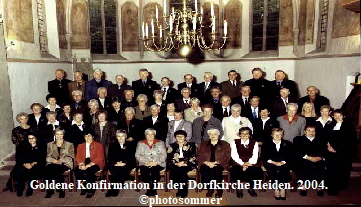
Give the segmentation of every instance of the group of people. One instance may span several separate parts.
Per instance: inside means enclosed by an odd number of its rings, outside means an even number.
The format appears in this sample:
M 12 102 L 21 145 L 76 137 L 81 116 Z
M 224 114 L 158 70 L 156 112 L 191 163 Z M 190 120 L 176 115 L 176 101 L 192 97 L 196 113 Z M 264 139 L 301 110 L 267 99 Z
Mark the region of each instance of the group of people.
M 191 74 L 184 75 L 185 82 L 178 84 L 178 90 L 171 87 L 171 80 L 167 77 L 162 77 L 160 85 L 149 78 L 148 69 L 139 69 L 140 79 L 132 82 L 132 86 L 126 84 L 123 75 L 116 75 L 114 84 L 103 78 L 103 72 L 99 69 L 94 70 L 94 79 L 84 82 L 81 72 L 74 72 L 74 81 L 64 79 L 64 70 L 58 69 L 55 73 L 56 79 L 48 82 L 49 93 L 46 97 L 48 105 L 44 107 L 38 103 L 33 103 L 30 107 L 33 114 L 19 113 L 15 119 L 21 124 L 12 131 L 12 141 L 16 146 L 16 164 L 10 176 L 17 184 L 17 196 L 22 196 L 25 189 L 25 183 L 35 179 L 55 180 L 58 184 L 64 182 L 64 173 L 74 171 L 77 180 L 85 180 L 83 184 L 96 182 L 96 172 L 107 169 L 110 173 L 110 182 L 123 183 L 130 178 L 130 172 L 135 168 L 139 169 L 144 182 L 151 183 L 145 195 L 154 196 L 157 192 L 153 187 L 153 182 L 160 180 L 160 171 L 165 170 L 170 171 L 170 177 L 174 182 L 181 183 L 185 186 L 177 191 L 177 196 L 187 197 L 188 193 L 187 184 L 190 171 L 200 171 L 202 182 L 207 183 L 213 180 L 222 182 L 222 173 L 225 169 L 231 173 L 232 183 L 238 180 L 249 182 L 251 187 L 247 192 L 253 197 L 258 196 L 253 187 L 253 180 L 262 180 L 264 173 L 261 166 L 265 167 L 269 181 L 289 182 L 291 170 L 296 172 L 298 180 L 314 180 L 321 184 L 324 179 L 328 195 L 337 195 L 338 191 L 347 188 L 350 176 L 353 152 L 356 148 L 356 134 L 353 126 L 345 120 L 341 110 L 332 110 L 328 99 L 320 95 L 318 89 L 313 86 L 307 88 L 307 96 L 298 99 L 297 83 L 286 78 L 286 73 L 280 70 L 276 71 L 274 81 L 265 80 L 263 72 L 260 68 L 254 68 L 252 72 L 253 78 L 242 83 L 236 71 L 232 70 L 228 72 L 229 79 L 219 84 L 213 80 L 213 74 L 209 72 L 204 73 L 204 82 L 197 84 Z M 286 194 L 284 189 L 275 189 L 275 200 L 286 200 Z M 81 190 L 81 195 L 91 198 L 95 194 L 95 189 Z M 119 190 L 110 188 L 104 196 L 118 196 Z M 302 196 L 307 196 L 307 186 L 300 186 Z M 51 198 L 55 190 L 47 189 L 46 198 Z M 214 197 L 222 197 L 223 189 L 217 189 Z M 32 196 L 33 190 L 28 186 L 25 196 Z M 236 193 L 239 198 L 243 197 L 243 189 L 237 189 Z M 317 195 L 324 196 L 324 191 L 321 187 L 317 189 Z M 205 196 L 210 197 L 214 194 L 214 190 L 209 189 Z M 59 197 L 65 197 L 65 190 L 59 190 Z

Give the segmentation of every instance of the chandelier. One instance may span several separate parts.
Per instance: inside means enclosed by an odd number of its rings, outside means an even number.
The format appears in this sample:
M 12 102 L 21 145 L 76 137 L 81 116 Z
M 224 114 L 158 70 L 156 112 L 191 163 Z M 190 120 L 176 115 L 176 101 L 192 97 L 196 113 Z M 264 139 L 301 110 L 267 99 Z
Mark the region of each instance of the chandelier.
M 160 52 L 162 51 L 167 52 L 173 49 L 178 50 L 179 55 L 185 58 L 188 57 L 192 49 L 198 46 L 201 51 L 213 51 L 222 49 L 227 41 L 227 22 L 225 19 L 223 23 L 224 28 L 222 37 L 217 45 L 218 37 L 216 37 L 216 17 L 214 14 L 214 5 L 211 3 L 210 13 L 211 11 L 210 25 L 206 24 L 203 19 L 203 7 L 200 8 L 200 13 L 198 13 L 198 9 L 197 0 L 195 0 L 195 11 L 194 11 L 186 6 L 186 0 L 182 0 L 183 6 L 182 10 L 175 9 L 172 7 L 169 16 L 167 13 L 166 0 L 164 0 L 162 21 L 159 20 L 158 15 L 158 7 L 155 8 L 155 19 L 153 18 L 149 24 L 144 22 L 142 24 L 142 38 L 145 48 L 150 51 Z M 208 39 L 206 41 L 204 30 L 206 29 L 210 30 Z M 157 36 L 155 30 L 160 31 Z M 150 28 L 151 32 L 149 35 L 149 29 Z

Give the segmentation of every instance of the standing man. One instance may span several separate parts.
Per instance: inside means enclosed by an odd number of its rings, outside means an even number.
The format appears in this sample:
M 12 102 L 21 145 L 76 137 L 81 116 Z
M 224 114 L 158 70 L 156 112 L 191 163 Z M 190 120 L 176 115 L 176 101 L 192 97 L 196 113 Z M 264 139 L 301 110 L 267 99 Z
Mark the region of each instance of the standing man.
M 51 95 L 55 97 L 59 105 L 61 105 L 64 103 L 69 101 L 69 94 L 68 85 L 71 81 L 67 79 L 64 78 L 65 74 L 64 70 L 62 69 L 57 69 L 55 72 L 55 76 L 56 76 L 55 80 L 49 81 L 48 84 L 48 90 Z
M 290 94 L 290 92 L 288 88 L 281 88 L 279 92 L 280 96 L 273 101 L 272 105 L 271 116 L 274 118 L 278 118 L 276 117 L 282 116 L 286 114 L 286 107 L 288 103 L 297 103 L 297 100 L 294 98 L 289 96 Z
M 221 90 L 219 86 L 215 86 L 211 88 L 211 97 L 205 99 L 202 104 L 203 104 L 207 103 L 212 105 L 214 109 L 215 108 L 216 108 L 220 106 L 221 104 Z
M 228 96 L 232 99 L 238 96 L 240 96 L 240 89 L 243 84 L 244 83 L 238 80 L 237 81 L 238 76 L 237 72 L 234 70 L 232 70 L 228 72 L 228 74 L 229 80 L 225 81 L 224 81 L 220 84 L 222 93 L 223 95 L 227 95 Z
M 265 107 L 270 107 L 267 105 L 271 105 L 271 103 L 270 102 L 272 98 L 271 92 L 272 94 L 272 87 L 269 81 L 263 78 L 264 74 L 261 68 L 255 68 L 252 70 L 252 74 L 253 78 L 246 81 L 244 85 L 250 86 L 251 92 L 251 96 L 259 96 L 262 103 L 265 103 Z
M 73 81 L 68 84 L 68 87 L 70 98 L 72 98 L 72 92 L 76 90 L 80 90 L 83 95 L 85 91 L 85 87 L 86 81 L 83 80 L 83 73 L 79 71 L 75 71 L 77 72 L 74 72 L 74 81 Z
M 248 116 L 248 115 L 250 112 L 250 95 L 251 91 L 250 86 L 247 86 L 245 85 L 241 87 L 241 96 L 236 97 L 232 99 L 232 103 L 231 105 L 235 104 L 239 104 L 242 108 L 242 116 Z
M 192 98 L 196 96 L 197 94 L 197 87 L 198 87 L 196 83 L 195 84 L 194 79 L 192 75 L 190 74 L 185 74 L 184 76 L 184 80 L 185 82 L 178 84 L 178 91 L 180 91 L 184 88 L 186 87 L 190 88 L 190 93 L 191 91 L 190 97 Z
M 102 78 L 103 74 L 103 72 L 102 70 L 98 68 L 99 69 L 95 69 L 93 75 L 94 79 L 90 80 L 91 81 L 86 82 L 85 91 L 85 99 L 88 101 L 92 99 L 97 99 L 98 97 L 98 93 L 97 95 L 98 88 L 103 87 L 108 88 L 111 84 L 111 82 Z
M 213 114 L 215 118 L 220 119 L 218 120 L 222 121 L 224 117 L 229 117 L 231 114 L 231 110 L 230 103 L 231 105 L 231 100 L 229 96 L 222 96 L 221 101 L 221 106 L 216 106 L 218 107 L 214 108 L 214 114 Z
M 124 77 L 121 75 L 116 75 L 115 78 L 116 83 L 109 86 L 108 91 L 108 97 L 112 98 L 113 97 L 119 97 L 121 100 L 124 99 L 124 91 L 127 90 L 131 90 L 131 86 L 124 83 Z
M 210 72 L 205 72 L 203 78 L 204 76 L 204 82 L 203 82 L 198 85 L 197 94 L 197 98 L 201 100 L 202 104 L 207 98 L 211 98 L 211 91 L 210 93 L 211 88 L 215 86 L 219 86 L 219 83 L 214 81 L 213 82 L 214 75 Z
M 273 99 L 279 97 L 280 97 L 279 91 L 283 88 L 288 88 L 290 93 L 289 96 L 293 98 L 293 99 L 297 99 L 299 96 L 298 90 L 295 81 L 290 80 L 286 78 L 287 76 L 287 74 L 282 70 L 277 70 L 275 73 L 275 80 L 271 81 L 272 88 L 274 89 L 273 95 Z
M 148 102 L 151 103 L 154 101 L 153 95 L 153 91 L 157 89 L 159 89 L 157 83 L 154 81 L 150 79 L 148 79 L 149 75 L 149 73 L 147 69 L 140 69 L 139 71 L 139 75 L 140 79 L 132 82 L 132 89 L 133 89 L 135 93 L 135 97 L 136 97 L 140 94 L 144 94 L 147 95 L 148 99 Z
M 309 102 L 314 104 L 314 106 L 317 116 L 321 116 L 320 111 L 321 106 L 326 105 L 330 105 L 329 99 L 325 97 L 318 94 L 317 93 L 316 91 L 319 90 L 314 86 L 309 86 L 307 89 L 307 96 L 305 96 L 299 99 L 298 104 L 300 106 L 303 106 L 304 103 Z M 298 110 L 299 113 L 301 113 L 302 107 L 300 107 Z
M 175 100 L 175 106 L 177 109 L 184 110 L 188 108 L 190 108 L 190 93 L 191 93 L 190 91 L 191 89 L 187 87 L 186 87 L 182 89 L 181 88 L 181 92 L 182 98 L 180 99 Z
M 179 96 L 179 94 L 177 90 L 171 87 L 170 86 L 170 79 L 167 77 L 163 77 L 161 80 L 161 89 L 163 92 L 163 101 L 165 101 L 167 103 L 174 103 L 174 102 Z
M 99 88 L 98 89 L 98 98 L 96 100 L 98 101 L 99 109 L 103 109 L 106 110 L 111 107 L 111 99 L 107 97 L 107 89 L 105 87 L 101 87 Z

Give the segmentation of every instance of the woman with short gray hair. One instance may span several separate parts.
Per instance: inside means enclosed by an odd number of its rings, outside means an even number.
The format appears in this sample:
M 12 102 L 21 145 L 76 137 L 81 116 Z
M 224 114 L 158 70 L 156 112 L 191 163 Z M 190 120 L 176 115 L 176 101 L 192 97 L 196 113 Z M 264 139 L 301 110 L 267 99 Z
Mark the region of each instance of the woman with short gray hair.
M 190 108 L 184 110 L 184 119 L 192 123 L 196 118 L 204 116 L 202 110 L 200 106 L 200 100 L 197 98 L 192 98 L 190 101 Z
M 134 108 L 135 110 L 135 118 L 141 120 L 143 120 L 144 117 L 147 117 L 151 115 L 150 109 L 148 105 L 147 106 L 148 100 L 148 99 L 146 95 L 144 94 L 139 94 L 137 97 L 138 104 L 139 105 Z

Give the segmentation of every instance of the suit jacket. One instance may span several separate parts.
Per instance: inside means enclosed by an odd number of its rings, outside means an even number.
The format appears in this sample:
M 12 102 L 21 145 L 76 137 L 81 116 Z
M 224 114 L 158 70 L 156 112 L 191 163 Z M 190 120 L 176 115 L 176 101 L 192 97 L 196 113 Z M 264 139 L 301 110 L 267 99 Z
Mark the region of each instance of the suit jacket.
M 95 141 L 103 145 L 107 156 L 108 148 L 110 143 L 116 140 L 116 125 L 108 121 L 103 128 L 102 132 L 100 131 L 100 127 L 99 122 L 94 124 L 91 126 L 91 130 L 95 133 L 94 137 L 94 141 Z
M 133 107 L 133 108 L 137 106 L 138 106 L 138 102 L 134 99 L 133 100 L 129 102 L 124 99 L 124 100 L 121 101 L 121 109 L 124 111 L 125 108 L 129 107 Z
M 169 87 L 167 91 L 165 102 L 166 100 L 166 103 L 174 103 L 175 100 L 179 98 L 180 98 L 180 93 L 176 89 Z M 163 91 L 163 88 L 160 89 Z
M 167 147 L 172 143 L 176 141 L 176 140 L 174 136 L 174 132 L 178 130 L 184 130 L 187 134 L 186 140 L 188 141 L 191 139 L 192 135 L 192 123 L 183 119 L 180 123 L 176 129 L 174 129 L 175 122 L 174 120 L 170 121 L 169 120 L 168 127 L 168 131 L 166 141 L 166 145 Z
M 212 105 L 214 109 L 215 108 L 221 106 L 221 97 L 220 97 L 216 99 L 215 100 L 212 96 L 210 97 L 205 98 L 203 102 L 201 103 L 203 104 L 207 103 Z
M 190 169 L 195 169 L 197 165 L 196 162 L 196 150 L 197 148 L 194 142 L 185 142 L 185 143 L 182 148 L 183 154 L 183 158 L 179 158 L 180 150 L 179 145 L 176 141 L 175 143 L 172 143 L 168 149 L 167 154 L 167 169 L 169 169 L 169 167 L 174 169 L 178 169 L 178 165 L 177 167 L 176 164 L 182 161 L 185 162 Z
M 48 164 L 52 164 L 54 160 L 59 160 L 65 165 L 71 169 L 73 169 L 74 165 L 73 163 L 74 155 L 74 146 L 72 143 L 65 141 L 63 143 L 60 150 L 60 156 L 59 153 L 58 148 L 55 141 L 51 142 L 50 141 L 47 145 L 47 154 L 46 161 Z
M 47 121 L 47 119 L 45 115 L 43 114 L 41 114 L 39 121 L 39 123 L 37 123 L 35 118 L 34 114 L 29 114 L 28 124 L 33 128 L 38 130 L 39 128 L 39 126 L 44 125 Z
M 100 170 L 102 170 L 103 169 L 105 165 L 104 150 L 103 146 L 99 143 L 95 141 L 93 141 L 90 145 L 90 161 L 99 166 Z M 85 162 L 86 150 L 86 144 L 85 142 L 81 144 L 80 144 L 77 149 L 76 161 L 76 165 L 78 165 Z
M 66 141 L 68 141 L 74 144 L 74 148 L 77 149 L 77 146 L 86 141 L 84 137 L 85 133 L 90 131 L 91 126 L 83 124 L 82 126 L 83 130 L 80 130 L 78 126 L 75 124 L 74 124 L 70 126 L 67 132 Z
M 280 129 L 281 127 L 284 131 L 284 135 L 283 139 L 286 140 L 293 142 L 293 139 L 297 136 L 302 136 L 304 133 L 304 128 L 306 125 L 306 119 L 303 117 L 298 116 L 297 120 L 292 122 L 290 126 L 289 121 L 284 118 L 286 116 L 281 116 L 277 118 L 278 123 L 279 121 Z M 296 114 L 295 116 L 297 116 Z
M 163 100 L 161 105 L 156 104 L 155 101 L 151 102 L 149 102 L 149 106 L 151 106 L 155 104 L 161 107 L 160 108 L 159 116 L 166 116 L 167 112 L 167 102 Z
M 202 128 L 204 123 L 204 121 L 203 117 L 196 118 L 193 123 L 192 136 L 191 142 L 193 142 L 199 146 L 203 141 L 209 140 L 209 136 L 207 132 L 210 129 L 218 129 L 220 132 L 220 137 L 223 137 L 223 129 L 220 121 L 216 118 L 212 116 L 204 129 Z M 203 136 L 202 135 L 202 131 L 203 129 Z
M 229 164 L 231 157 L 231 150 L 230 146 L 226 141 L 220 140 L 219 140 L 217 144 L 217 147 L 215 151 L 215 161 L 218 161 L 220 164 L 224 169 L 224 170 L 228 170 L 229 168 Z M 210 161 L 211 153 L 211 145 L 210 140 L 201 143 L 197 153 L 197 158 L 198 166 L 204 165 L 205 160 L 206 161 Z
M 276 144 L 271 140 L 270 140 L 263 142 L 261 150 L 262 154 L 261 158 L 264 165 L 267 166 L 268 162 L 266 161 L 271 160 L 277 162 L 285 161 L 287 165 L 291 165 L 293 161 L 293 154 L 292 143 L 286 140 L 281 140 L 280 147 L 279 151 L 277 151 Z
M 46 143 L 53 142 L 54 140 L 54 132 L 52 124 L 48 125 L 47 122 L 43 122 L 41 126 L 39 126 L 39 133 L 42 140 Z M 66 125 L 62 122 L 59 121 L 59 125 L 56 125 L 55 128 L 60 127 L 64 129 L 66 128 Z M 65 136 L 67 136 L 66 133 Z
M 133 138 L 135 142 L 136 143 L 141 140 L 144 139 L 144 130 L 145 130 L 144 126 L 143 121 L 133 118 L 130 122 L 129 126 L 127 125 L 126 120 L 127 119 L 123 119 L 118 122 L 118 124 L 117 128 L 120 129 L 124 130 L 127 132 L 127 136 Z
M 323 158 L 325 155 L 327 148 L 326 144 L 320 139 L 316 136 L 312 141 L 312 142 L 305 136 L 298 136 L 294 138 L 293 143 L 293 147 L 295 158 L 295 167 L 298 168 L 302 168 L 305 162 L 306 163 L 310 163 L 312 162 L 302 158 L 306 155 L 311 156 L 318 156 Z
M 230 97 L 232 99 L 236 97 L 241 95 L 240 90 L 244 83 L 241 81 L 236 81 L 236 87 L 233 87 L 233 86 L 230 80 L 228 80 L 220 83 L 222 94 L 222 95 L 226 95 Z
M 60 81 L 59 82 L 56 78 L 55 80 L 49 81 L 48 84 L 48 90 L 51 95 L 55 96 L 58 104 L 61 105 L 64 103 L 69 101 L 69 96 L 68 85 L 71 81 L 67 79 L 63 79 Z M 61 87 L 60 85 L 61 83 Z
M 270 115 L 275 118 L 282 116 L 286 114 L 286 107 L 281 97 L 278 97 L 273 101 Z M 297 103 L 297 99 L 292 97 L 288 97 L 288 103 Z
M 198 83 L 197 92 L 197 98 L 201 100 L 201 102 L 203 102 L 208 98 L 212 97 L 210 91 L 211 88 L 215 86 L 219 86 L 219 83 L 214 81 L 211 81 L 206 90 L 205 87 L 205 82 L 203 82 L 199 84 Z
M 221 121 L 223 120 L 224 116 L 224 110 L 222 106 L 223 105 L 219 105 L 214 108 L 213 116 Z M 231 110 L 229 106 L 229 111 L 227 111 L 228 115 L 227 113 L 227 117 L 231 116 Z
M 82 80 L 81 83 L 80 89 L 79 87 L 78 89 L 77 81 L 73 81 L 68 83 L 68 88 L 70 99 L 70 100 L 74 99 L 72 97 L 72 92 L 76 90 L 80 90 L 82 93 L 84 98 L 85 93 L 85 89 L 86 81 Z
M 198 111 L 196 115 L 193 110 L 191 109 L 193 108 L 188 108 L 184 110 L 184 119 L 192 123 L 193 123 L 193 122 L 196 118 L 204 116 L 203 115 L 203 113 L 201 109 L 200 109 L 199 113 Z
M 153 100 L 153 91 L 159 88 L 156 82 L 150 79 L 147 79 L 145 86 L 140 78 L 139 80 L 133 81 L 132 83 L 132 87 L 134 91 L 136 98 L 139 94 L 143 94 L 147 95 L 148 99 L 148 102 Z
M 248 98 L 248 103 L 246 103 L 246 106 L 242 98 L 242 96 L 239 96 L 234 98 L 233 97 L 231 105 L 236 104 L 240 104 L 242 109 L 241 112 L 241 116 L 248 117 L 249 117 L 251 113 L 252 114 L 250 106 L 250 103 L 249 102 L 252 97 L 250 95 Z
M 85 100 L 81 100 L 81 101 L 77 103 L 74 101 L 73 100 L 70 104 L 71 108 L 71 110 L 74 114 L 74 112 L 79 112 L 84 114 L 87 110 L 88 112 L 88 102 Z
M 152 116 L 145 117 L 143 120 L 143 122 L 146 130 L 148 128 L 153 128 L 155 131 L 156 129 L 156 138 L 162 141 L 166 141 L 167 134 L 168 130 L 168 123 L 169 121 L 167 117 L 163 117 L 159 115 L 154 125 L 153 124 Z
M 142 120 L 146 117 L 151 116 L 151 111 L 149 106 L 146 106 L 145 110 L 142 112 L 139 107 L 140 106 L 137 106 L 133 109 L 135 109 L 135 118 L 141 120 Z
M 191 92 L 190 97 L 196 97 L 197 95 L 198 84 L 193 82 L 191 88 Z M 181 90 L 186 87 L 187 87 L 187 86 L 186 82 L 185 82 L 178 84 L 178 90 L 180 94 L 181 92 Z
M 99 105 L 99 109 L 103 109 L 105 110 L 112 107 L 110 98 L 106 97 L 104 100 L 104 106 L 102 105 L 99 98 L 95 99 L 97 100 Z
M 122 149 L 118 141 L 117 141 L 115 142 L 114 142 L 109 145 L 108 160 L 108 166 L 113 166 L 118 162 L 123 161 L 121 162 L 126 163 L 125 167 L 131 170 L 132 169 L 134 168 L 136 164 L 135 157 L 135 152 L 134 154 L 135 149 L 133 149 L 133 145 L 129 144 L 129 142 L 125 142 Z
M 265 142 L 271 140 L 272 140 L 271 133 L 273 128 L 277 128 L 279 127 L 279 123 L 277 120 L 272 118 L 268 119 L 265 123 L 264 128 L 263 127 L 263 122 L 260 117 L 256 119 L 254 119 L 252 123 L 254 129 L 253 132 L 254 132 L 252 138 L 259 142 Z
M 138 142 L 135 155 L 136 159 L 139 163 L 140 166 L 144 166 L 147 163 L 153 161 L 157 162 L 159 166 L 166 167 L 166 163 L 167 153 L 166 148 L 163 141 L 162 141 L 155 139 L 153 143 L 152 147 L 149 147 L 146 140 L 141 140 L 143 141 Z
M 107 109 L 108 113 L 108 121 L 115 123 L 117 123 L 122 119 L 125 117 L 124 112 L 120 107 L 120 109 L 117 113 L 116 110 L 112 107 L 110 107 Z
M 97 92 L 98 88 L 97 83 L 95 79 L 93 79 L 91 80 L 86 82 L 85 89 L 85 99 L 88 101 L 92 99 L 94 99 L 98 98 L 98 96 Z M 103 87 L 108 88 L 111 84 L 111 82 L 107 80 L 101 79 L 100 83 L 101 83 Z
M 37 140 L 37 146 L 33 148 L 27 139 L 21 142 L 16 148 L 15 161 L 16 159 L 16 165 L 21 166 L 23 166 L 24 163 L 28 163 L 37 162 L 37 166 L 41 167 L 45 167 L 46 162 L 47 150 L 47 145 L 43 142 L 41 140 Z
M 188 108 L 190 108 L 190 102 L 188 106 L 183 102 L 183 98 L 182 98 L 180 99 L 175 100 L 175 107 L 178 109 L 184 110 Z
M 276 80 L 270 81 L 271 87 L 272 85 L 273 93 L 273 98 L 279 98 L 280 96 L 280 89 L 284 88 L 288 88 L 290 92 L 289 96 L 295 99 L 296 99 L 299 97 L 299 93 L 297 87 L 296 82 L 291 80 L 285 79 L 282 82 L 281 80 L 281 85 L 277 85 L 277 81 Z
M 122 84 L 119 89 L 119 87 L 118 84 L 114 84 L 110 85 L 107 91 L 107 96 L 111 98 L 114 97 L 118 97 L 122 99 L 124 99 L 124 91 L 126 90 L 130 90 L 133 88 L 130 85 Z
M 266 107 L 270 107 L 272 99 L 272 95 L 273 89 L 272 91 L 272 86 L 269 81 L 263 78 L 261 78 L 257 80 L 255 79 L 250 79 L 246 81 L 245 81 L 244 85 L 249 86 L 250 86 L 251 90 L 250 96 L 257 96 L 261 98 L 260 103 L 266 104 L 265 105 Z
M 315 109 L 316 114 L 319 116 L 320 116 L 320 107 L 323 105 L 330 105 L 330 103 L 329 99 L 325 97 L 320 95 L 316 95 L 315 101 L 313 102 Z M 303 104 L 307 102 L 311 102 L 310 99 L 311 98 L 307 95 L 299 99 L 298 104 L 298 113 L 300 113 L 302 112 L 302 108 Z

